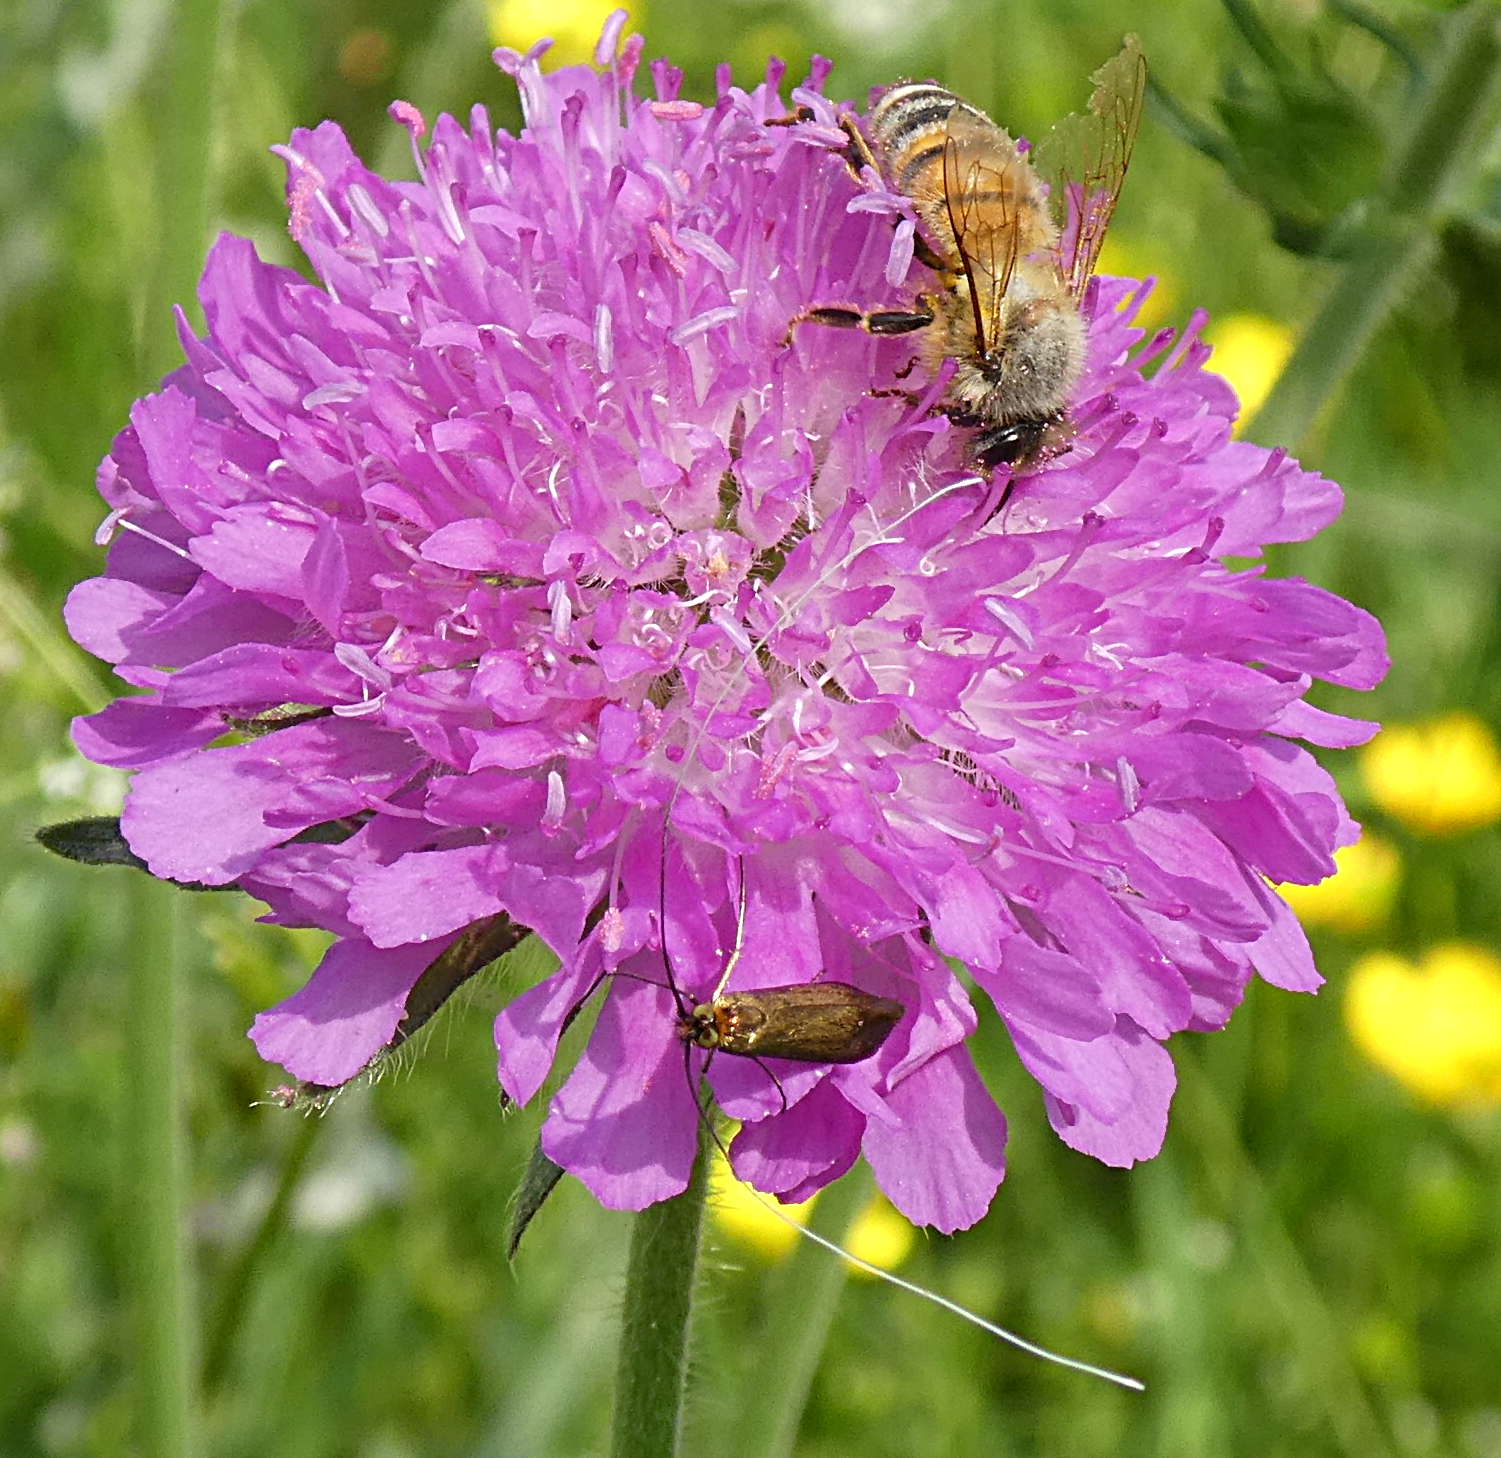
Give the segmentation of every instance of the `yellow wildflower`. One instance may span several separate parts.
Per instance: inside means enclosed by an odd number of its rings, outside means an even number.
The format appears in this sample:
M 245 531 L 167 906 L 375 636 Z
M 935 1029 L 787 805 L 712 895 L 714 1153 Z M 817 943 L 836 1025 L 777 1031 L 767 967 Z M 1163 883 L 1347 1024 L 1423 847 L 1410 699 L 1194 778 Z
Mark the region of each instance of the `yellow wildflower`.
M 1386 921 L 1400 878 L 1401 865 L 1397 851 L 1389 842 L 1367 831 L 1358 842 L 1335 852 L 1336 874 L 1314 885 L 1282 884 L 1277 889 L 1305 924 L 1325 926 L 1349 933 L 1367 930 Z
M 555 43 L 547 58 L 550 65 L 576 64 L 588 61 L 592 56 L 606 18 L 618 7 L 614 0 L 486 0 L 489 33 L 493 44 L 526 50 L 541 36 L 551 36 Z M 631 6 L 632 30 L 644 30 L 645 5 L 639 1 Z
M 1501 815 L 1501 754 L 1488 727 L 1473 713 L 1457 711 L 1423 723 L 1387 726 L 1361 753 L 1361 770 L 1372 797 L 1381 808 L 1413 830 L 1439 835 L 1457 833 L 1493 824 Z
M 754 1249 L 765 1259 L 776 1260 L 786 1255 L 798 1239 L 797 1232 L 766 1207 L 771 1196 L 759 1196 L 737 1178 L 725 1160 L 716 1158 L 710 1176 L 710 1200 L 715 1220 L 726 1233 Z M 813 1199 L 797 1204 L 776 1207 L 798 1225 L 806 1224 L 814 1203 Z
M 1353 1041 L 1371 1061 L 1395 1076 L 1414 1093 L 1432 1103 L 1444 1106 L 1501 1102 L 1501 959 L 1484 947 L 1455 941 L 1434 947 L 1415 965 L 1394 952 L 1373 952 L 1359 959 L 1350 972 L 1345 999 L 1345 1019 Z
M 721 1229 L 768 1260 L 781 1260 L 797 1242 L 797 1232 L 767 1206 L 775 1203 L 769 1195 L 760 1197 L 736 1177 L 725 1160 L 716 1161 L 710 1177 L 710 1199 L 714 1217 Z M 913 1227 L 877 1192 L 852 1223 L 843 1241 L 852 1254 L 886 1270 L 902 1263 L 910 1253 L 915 1237 Z M 774 1207 L 798 1225 L 806 1225 L 817 1196 L 803 1203 Z M 854 1266 L 855 1274 L 869 1275 Z
M 1241 403 L 1241 412 L 1237 426 L 1252 416 L 1265 400 L 1287 361 L 1293 346 L 1293 332 L 1283 323 L 1266 316 L 1253 314 L 1230 314 L 1213 322 L 1205 334 L 1206 341 L 1215 347 L 1209 367 L 1224 377 L 1236 391 Z
M 892 1269 L 903 1263 L 910 1254 L 915 1240 L 914 1227 L 878 1192 L 852 1224 L 843 1243 L 852 1254 L 882 1269 Z M 854 1267 L 855 1274 L 871 1279 L 870 1273 Z

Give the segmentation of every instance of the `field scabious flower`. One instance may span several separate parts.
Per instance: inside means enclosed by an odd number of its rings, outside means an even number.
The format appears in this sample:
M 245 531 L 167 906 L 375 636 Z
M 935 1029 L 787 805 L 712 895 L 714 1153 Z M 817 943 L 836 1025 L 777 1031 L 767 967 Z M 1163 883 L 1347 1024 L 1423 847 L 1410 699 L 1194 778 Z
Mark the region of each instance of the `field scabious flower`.
M 99 473 L 114 535 L 107 572 L 72 595 L 71 631 L 139 690 L 76 727 L 86 755 L 135 772 L 122 830 L 157 876 L 245 888 L 285 923 L 328 928 L 337 938 L 308 985 L 254 1025 L 261 1053 L 315 1084 L 347 1082 L 391 1037 L 416 978 L 466 927 L 500 912 L 537 931 L 562 965 L 498 1016 L 499 1079 L 517 1101 L 542 1088 L 570 1011 L 607 977 L 598 1023 L 547 1116 L 542 1146 L 610 1206 L 638 1208 L 684 1189 L 697 1149 L 697 1112 L 666 974 L 692 999 L 709 995 L 738 941 L 735 989 L 837 979 L 901 1001 L 908 1011 L 875 1056 L 838 1067 L 716 1058 L 708 1074 L 720 1107 L 742 1124 L 731 1151 L 737 1173 L 783 1200 L 801 1200 L 864 1156 L 909 1219 L 952 1231 L 980 1218 L 1002 1178 L 1006 1129 L 966 1046 L 977 1019 L 954 962 L 993 1003 L 1065 1142 L 1116 1166 L 1157 1152 L 1175 1082 L 1167 1037 L 1224 1024 L 1252 976 L 1305 991 L 1319 982 L 1298 925 L 1266 881 L 1319 881 L 1355 831 L 1329 778 L 1296 740 L 1348 746 L 1369 729 L 1306 704 L 1312 679 L 1369 687 L 1385 667 L 1375 621 L 1319 588 L 1221 564 L 1316 532 L 1339 512 L 1339 489 L 1277 452 L 1230 439 L 1235 403 L 1191 329 L 1146 339 L 1131 324 L 1142 286 L 1102 277 L 1085 301 L 1092 350 L 1068 450 L 1019 481 L 1011 499 L 971 470 L 967 432 L 898 392 L 910 344 L 787 324 L 811 302 L 906 300 L 918 283 L 907 204 L 849 177 L 822 68 L 785 98 L 778 68 L 749 93 L 722 74 L 713 104 L 681 99 L 678 72 L 658 62 L 641 88 L 639 38 L 618 47 L 617 19 L 591 67 L 542 72 L 539 52 L 496 54 L 521 91 L 526 128 L 511 135 L 393 109 L 413 135 L 420 180 L 393 183 L 366 170 L 334 124 L 296 133 L 287 147 L 291 230 L 322 283 L 262 262 L 245 239 L 221 237 L 201 282 L 207 335 L 181 331 L 187 363 L 136 409 Z M 768 127 L 796 102 L 813 111 L 806 125 Z

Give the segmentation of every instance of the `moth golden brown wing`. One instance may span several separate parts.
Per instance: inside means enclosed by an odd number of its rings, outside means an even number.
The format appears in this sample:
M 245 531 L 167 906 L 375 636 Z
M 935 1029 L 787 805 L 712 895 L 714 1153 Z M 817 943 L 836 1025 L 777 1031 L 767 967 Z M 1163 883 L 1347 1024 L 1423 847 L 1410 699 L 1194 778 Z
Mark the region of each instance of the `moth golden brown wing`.
M 712 1006 L 721 1050 L 744 1056 L 779 1057 L 808 1062 L 848 1063 L 861 1061 L 877 1051 L 906 1010 L 901 1003 L 840 982 L 816 982 L 727 994 Z
M 1053 207 L 1060 231 L 1059 273 L 1071 296 L 1079 296 L 1094 270 L 1129 164 L 1143 109 L 1147 64 L 1135 35 L 1128 35 L 1120 52 L 1091 76 L 1095 86 L 1087 113 L 1065 116 L 1033 150 L 1029 161 L 1051 186 Z
M 1031 183 L 1012 138 L 983 115 L 961 104 L 954 107 L 947 121 L 943 155 L 945 201 L 954 241 L 969 287 L 977 341 L 983 353 L 998 345 L 1002 301 L 1010 282 L 1020 248 L 1023 192 Z

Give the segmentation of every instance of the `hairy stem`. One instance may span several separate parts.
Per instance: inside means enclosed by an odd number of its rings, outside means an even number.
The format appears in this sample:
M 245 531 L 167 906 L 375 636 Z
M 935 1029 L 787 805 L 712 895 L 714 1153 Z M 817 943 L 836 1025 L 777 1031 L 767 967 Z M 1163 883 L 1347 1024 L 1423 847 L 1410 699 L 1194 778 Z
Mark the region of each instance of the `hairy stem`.
M 689 1187 L 679 1196 L 646 1208 L 635 1217 L 624 1302 L 611 1453 L 613 1458 L 672 1458 L 677 1453 L 682 1421 L 689 1328 L 705 1201 L 707 1160 L 701 1149 Z

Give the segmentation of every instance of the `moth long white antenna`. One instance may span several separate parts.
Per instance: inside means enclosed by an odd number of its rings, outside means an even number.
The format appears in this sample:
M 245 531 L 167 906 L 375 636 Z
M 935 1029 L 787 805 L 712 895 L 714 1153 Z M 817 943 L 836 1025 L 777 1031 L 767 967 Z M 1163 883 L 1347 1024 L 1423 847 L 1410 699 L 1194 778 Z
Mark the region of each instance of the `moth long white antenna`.
M 744 945 L 747 904 L 747 889 L 743 858 L 740 865 L 736 939 L 732 953 L 720 977 L 710 1002 L 717 1002 L 723 993 L 741 957 Z
M 1132 1391 L 1145 1392 L 1145 1384 L 1138 1379 L 1046 1349 L 995 1323 L 932 1290 L 908 1281 L 854 1254 L 842 1246 L 797 1222 L 753 1186 L 741 1180 L 742 1185 L 774 1216 L 799 1234 L 873 1276 L 941 1307 L 1023 1352 L 1050 1363 L 1107 1381 Z
M 841 1245 L 799 1224 L 753 1186 L 746 1185 L 758 1203 L 793 1231 L 876 1278 L 933 1303 L 1022 1352 L 1052 1364 L 1138 1392 L 1146 1389 L 1139 1379 L 1046 1349 L 927 1288 L 922 1287 L 853 1254 Z M 731 693 L 748 666 L 777 630 L 789 623 L 825 582 L 865 551 L 890 539 L 890 533 L 919 511 L 955 490 L 975 484 L 975 477 L 948 484 L 907 508 L 885 527 L 880 527 L 877 537 L 858 546 L 827 567 L 793 601 L 784 605 L 772 626 L 751 647 L 727 683 L 723 685 L 689 745 L 686 759 L 691 763 L 711 719 Z M 742 862 L 738 900 L 735 948 L 720 976 L 711 1001 L 718 1001 L 739 961 L 744 947 L 748 887 Z M 659 889 L 665 912 L 666 842 L 672 811 L 683 788 L 680 781 L 672 792 L 663 819 L 663 847 Z M 696 1097 L 696 1108 L 715 1145 L 729 1164 L 728 1152 Z

